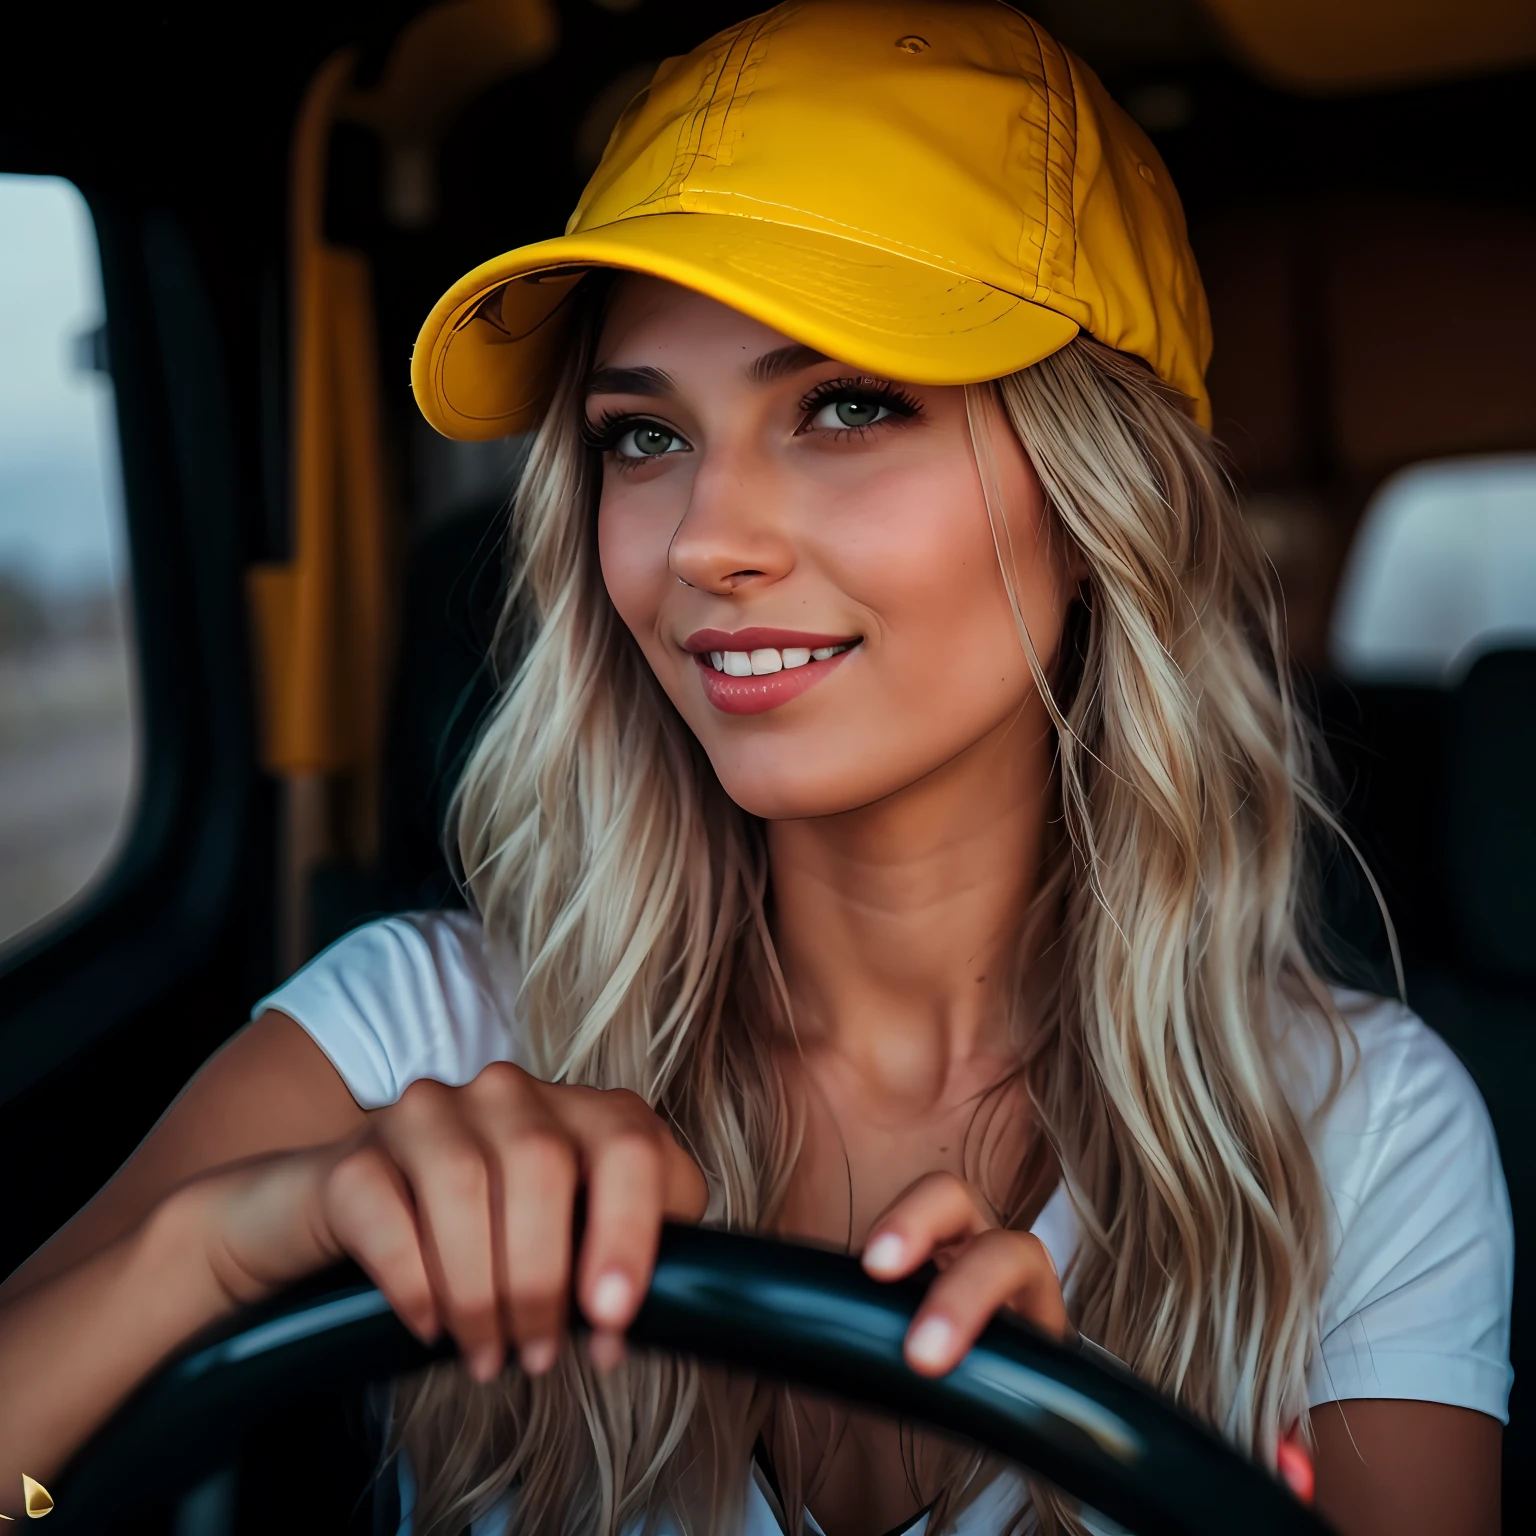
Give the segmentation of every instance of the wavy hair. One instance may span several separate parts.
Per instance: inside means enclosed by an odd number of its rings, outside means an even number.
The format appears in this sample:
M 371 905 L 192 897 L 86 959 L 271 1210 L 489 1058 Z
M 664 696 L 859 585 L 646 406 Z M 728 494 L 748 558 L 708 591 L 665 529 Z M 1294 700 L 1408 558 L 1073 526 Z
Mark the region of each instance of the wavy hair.
M 1031 992 L 1027 1031 L 1018 994 L 1019 1072 L 1041 1133 L 1015 1195 L 1054 1157 L 1083 1234 L 1063 1281 L 1075 1324 L 1250 1454 L 1273 1467 L 1279 1436 L 1307 1422 L 1306 1378 L 1328 1258 L 1326 1198 L 1302 1114 L 1284 1092 L 1286 1043 L 1302 1028 L 1323 1033 L 1339 1083 L 1349 1039 L 1301 924 L 1314 829 L 1332 825 L 1317 789 L 1313 739 L 1292 698 L 1272 571 L 1243 519 L 1211 438 L 1143 364 L 1082 336 L 1039 364 L 966 393 L 973 438 L 1005 578 L 1011 571 L 988 434 L 1005 422 L 1025 447 L 1047 495 L 1054 530 L 1080 553 L 1088 574 L 1049 677 L 1013 604 L 1021 641 L 1056 728 L 1056 828 L 1030 918 L 1050 933 L 1048 979 Z M 601 274 L 578 289 L 573 343 L 514 501 L 510 589 L 494 646 L 505 677 L 457 790 L 452 819 L 468 892 L 492 946 L 516 953 L 524 977 L 516 1012 L 538 1071 L 549 1080 L 635 1090 L 667 1120 L 707 1173 L 711 1221 L 751 1230 L 771 1222 L 798 1152 L 797 1120 L 771 1054 L 791 1022 L 771 934 L 769 875 L 762 825 L 731 802 L 613 609 L 601 579 L 594 530 L 599 472 L 577 429 L 609 280 Z M 681 1361 L 640 1357 L 601 1377 L 569 1346 L 553 1372 L 478 1385 L 451 1363 L 397 1384 L 386 1456 L 404 1448 L 418 1483 L 415 1536 L 453 1535 L 515 1484 L 515 1531 L 606 1535 L 671 1514 L 691 1530 L 719 1529 L 739 1512 L 751 1443 L 765 1421 L 787 1427 L 789 1507 L 798 1519 L 807 1475 L 785 1396 Z M 937 1534 L 980 1489 L 982 1460 L 946 1462 L 929 1523 Z M 1066 1502 L 1039 1485 L 1015 1524 L 1079 1528 Z

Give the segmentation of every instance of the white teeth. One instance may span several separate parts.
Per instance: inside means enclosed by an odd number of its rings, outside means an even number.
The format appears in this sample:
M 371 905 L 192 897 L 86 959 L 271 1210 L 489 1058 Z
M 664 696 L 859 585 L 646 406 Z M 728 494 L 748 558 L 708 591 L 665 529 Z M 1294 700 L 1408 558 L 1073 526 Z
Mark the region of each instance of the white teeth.
M 746 651 L 710 651 L 707 658 L 715 671 L 734 677 L 767 675 L 804 666 L 813 660 L 823 661 L 850 649 L 855 642 L 848 642 L 816 649 L 793 647 L 781 649 L 767 647 Z

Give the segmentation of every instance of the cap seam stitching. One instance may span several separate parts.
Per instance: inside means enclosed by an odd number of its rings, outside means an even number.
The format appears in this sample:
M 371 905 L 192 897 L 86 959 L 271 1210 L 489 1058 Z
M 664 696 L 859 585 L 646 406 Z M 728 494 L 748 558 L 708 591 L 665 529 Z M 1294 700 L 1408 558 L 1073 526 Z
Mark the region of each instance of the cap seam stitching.
M 712 164 L 718 164 L 718 153 L 707 151 L 704 147 L 709 138 L 709 124 L 712 111 L 720 105 L 720 125 L 716 137 L 717 146 L 723 134 L 740 85 L 743 67 L 753 44 L 746 36 L 747 24 L 744 23 L 734 39 L 721 66 L 714 90 L 701 115 L 699 140 L 688 168 L 676 181 L 672 195 L 681 200 L 688 190 L 687 182 L 698 168 L 701 159 L 706 159 Z M 740 48 L 740 52 L 729 90 L 723 88 L 733 54 Z M 761 25 L 762 18 L 756 18 L 753 40 Z
M 1078 228 L 1078 180 L 1082 127 L 1079 111 L 1079 79 L 1074 56 L 1052 38 L 1053 45 L 1059 50 L 1070 91 L 1070 102 L 1064 105 L 1064 111 L 1070 107 L 1072 140 L 1070 148 L 1071 174 L 1068 190 L 1069 202 L 1064 212 L 1065 226 L 1071 236 L 1064 264 L 1073 297 L 1077 295 L 1079 233 Z
M 678 148 L 671 167 L 661 189 L 663 199 L 679 197 L 681 186 L 692 173 L 697 163 L 706 129 L 709 109 L 717 99 L 731 53 L 744 27 L 744 22 L 729 39 L 707 92 L 702 88 L 691 104 L 686 122 L 679 134 Z
M 761 57 L 754 58 L 754 53 L 762 42 L 771 12 L 757 18 L 751 37 L 742 39 L 744 45 L 731 90 L 723 111 L 716 151 L 710 158 L 714 165 L 729 164 L 730 160 L 721 161 L 720 150 L 726 146 L 726 136 L 731 124 L 732 115 L 751 98 L 751 89 L 738 101 L 738 96 L 749 67 L 755 73 L 761 63 Z M 689 188 L 680 185 L 677 194 L 680 198 Z
M 1029 221 L 1026 196 L 1018 199 L 1019 226 L 1014 244 L 1014 264 L 1021 272 L 1026 270 L 1023 259 Z M 1017 32 L 1014 27 L 1008 27 L 1007 35 L 1016 70 L 1021 80 L 1027 80 L 1026 65 L 1019 51 Z M 1007 0 L 993 0 L 998 7 L 1009 14 L 1014 22 L 1028 24 L 1028 18 Z M 1039 293 L 1038 266 L 1037 261 L 1036 280 L 1036 293 Z M 1038 54 L 1038 41 L 1035 48 Z
M 1051 109 L 1051 86 L 1042 43 L 1038 30 L 1027 15 L 1024 19 L 1035 43 L 1036 55 L 1045 98 L 1045 147 L 1042 166 L 1042 199 L 1045 211 L 1044 227 L 1034 273 L 1034 285 L 1037 294 L 1041 287 L 1041 273 L 1050 236 L 1050 179 L 1052 136 L 1054 128 L 1054 115 Z
M 680 120 L 672 161 L 661 182 L 646 195 L 645 202 L 665 201 L 677 195 L 676 187 L 689 176 L 697 159 L 698 149 L 692 138 L 696 129 L 701 140 L 703 133 L 703 119 L 716 95 L 737 34 L 746 27 L 743 21 L 724 35 L 724 47 L 718 69 L 708 72 Z
M 733 52 L 742 44 L 742 61 L 746 59 L 762 30 L 767 17 L 760 16 L 739 23 L 724 34 L 724 47 L 719 64 L 705 90 L 703 85 L 689 106 L 684 124 L 679 130 L 677 150 L 674 154 L 672 165 L 660 186 L 652 190 L 642 202 L 632 204 L 625 211 L 654 202 L 681 198 L 686 188 L 685 184 L 698 165 L 706 138 L 709 113 L 719 100 Z M 736 77 L 723 109 L 727 118 L 740 80 L 741 67 L 738 63 Z M 750 40 L 745 36 L 750 26 L 753 31 Z

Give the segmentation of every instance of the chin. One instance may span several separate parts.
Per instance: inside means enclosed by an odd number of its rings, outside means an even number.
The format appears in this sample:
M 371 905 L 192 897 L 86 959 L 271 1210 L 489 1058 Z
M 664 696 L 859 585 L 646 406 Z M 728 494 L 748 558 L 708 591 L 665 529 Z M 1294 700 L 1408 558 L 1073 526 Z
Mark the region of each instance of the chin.
M 817 771 L 784 771 L 777 765 L 711 760 L 725 794 L 746 813 L 770 821 L 800 820 L 836 815 L 861 808 L 901 789 L 905 783 L 875 779 L 867 773 L 867 765 L 827 765 Z

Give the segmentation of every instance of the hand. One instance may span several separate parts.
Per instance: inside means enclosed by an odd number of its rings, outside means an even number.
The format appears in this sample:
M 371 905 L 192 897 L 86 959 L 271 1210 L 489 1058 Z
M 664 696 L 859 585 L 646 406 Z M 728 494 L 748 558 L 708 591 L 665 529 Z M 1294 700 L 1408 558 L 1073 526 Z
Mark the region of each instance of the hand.
M 578 1267 L 577 1296 L 594 1330 L 591 1348 L 599 1364 L 611 1364 L 622 1352 L 621 1338 L 648 1288 L 664 1217 L 699 1220 L 708 1199 L 703 1175 L 657 1115 L 635 1093 L 546 1084 L 507 1062 L 495 1062 L 462 1088 L 419 1079 L 394 1104 L 370 1113 L 365 1129 L 341 1143 L 258 1159 L 205 1176 L 205 1233 L 211 1265 L 234 1301 L 245 1304 L 348 1254 L 367 1272 L 408 1327 L 426 1343 L 447 1326 L 479 1381 L 499 1374 L 510 1342 L 527 1372 L 538 1374 L 554 1364 L 565 1328 L 572 1264 L 572 1215 L 577 1188 L 586 1188 L 587 1220 Z
M 912 1369 L 925 1376 L 943 1376 L 961 1360 L 1000 1306 L 1015 1312 L 1057 1340 L 1074 1337 L 1054 1264 L 1042 1242 L 1031 1234 L 998 1228 L 984 1200 L 971 1185 L 949 1173 L 932 1173 L 914 1182 L 872 1226 L 861 1256 L 866 1271 L 879 1280 L 903 1278 L 931 1259 L 942 1272 L 930 1287 L 906 1335 L 904 1353 Z

